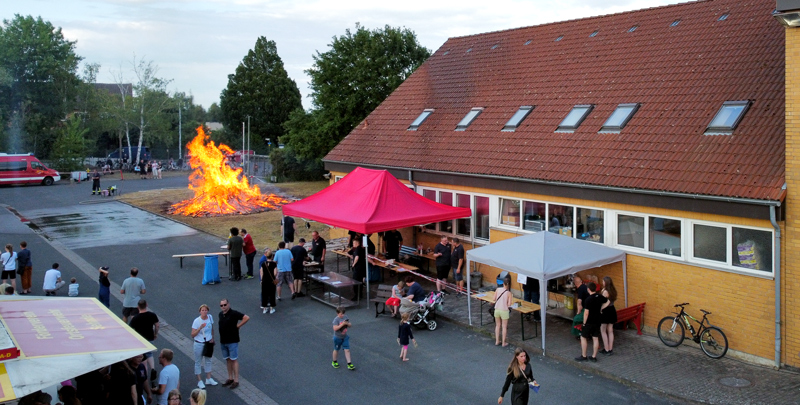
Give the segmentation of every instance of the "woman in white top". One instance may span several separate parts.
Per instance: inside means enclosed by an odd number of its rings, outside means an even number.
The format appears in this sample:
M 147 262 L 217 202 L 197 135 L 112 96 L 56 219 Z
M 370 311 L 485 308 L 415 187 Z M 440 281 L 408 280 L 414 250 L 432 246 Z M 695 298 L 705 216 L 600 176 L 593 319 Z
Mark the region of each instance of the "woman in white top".
M 214 343 L 213 332 L 213 318 L 209 313 L 209 308 L 206 304 L 202 304 L 199 309 L 200 315 L 193 322 L 191 335 L 194 340 L 195 370 L 194 370 L 198 380 L 198 388 L 205 388 L 206 384 L 214 386 L 218 384 L 211 376 L 212 358 L 203 356 L 203 349 L 206 342 Z M 205 384 L 201 378 L 201 366 L 205 369 L 206 376 Z
M 13 252 L 13 247 L 10 243 L 5 246 L 5 252 L 0 255 L 0 263 L 2 263 L 3 269 L 1 277 L 3 283 L 7 283 L 10 279 L 10 283 L 14 288 L 16 291 L 16 272 L 17 256 L 16 252 Z

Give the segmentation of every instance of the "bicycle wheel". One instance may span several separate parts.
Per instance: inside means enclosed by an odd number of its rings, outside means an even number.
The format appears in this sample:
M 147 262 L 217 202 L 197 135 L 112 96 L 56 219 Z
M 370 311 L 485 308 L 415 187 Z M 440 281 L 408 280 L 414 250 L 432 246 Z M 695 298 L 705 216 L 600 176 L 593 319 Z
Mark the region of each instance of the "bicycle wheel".
M 679 319 L 669 316 L 661 320 L 658 325 L 658 335 L 662 343 L 670 347 L 677 347 L 682 343 L 685 337 L 684 334 L 684 328 Z
M 700 335 L 700 344 L 701 348 L 706 355 L 712 358 L 717 359 L 722 358 L 727 353 L 728 347 L 728 342 L 725 334 L 721 329 L 712 326 L 705 329 L 703 331 Z

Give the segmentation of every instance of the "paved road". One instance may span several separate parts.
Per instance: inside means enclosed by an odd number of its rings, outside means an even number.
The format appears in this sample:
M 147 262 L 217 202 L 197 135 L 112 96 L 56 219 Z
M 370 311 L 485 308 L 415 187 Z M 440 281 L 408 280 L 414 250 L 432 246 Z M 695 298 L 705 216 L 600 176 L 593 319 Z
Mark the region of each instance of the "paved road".
M 221 387 L 209 387 L 211 403 L 228 404 L 278 403 L 283 404 L 371 404 L 395 402 L 428 403 L 496 403 L 513 348 L 496 348 L 490 338 L 445 322 L 435 331 L 419 331 L 415 333 L 420 345 L 418 349 L 410 348 L 409 363 L 398 361 L 399 349 L 395 341 L 398 322 L 389 318 L 375 318 L 372 310 L 352 309 L 347 313 L 354 325 L 350 330 L 355 371 L 330 367 L 332 309 L 307 298 L 280 301 L 275 315 L 260 314 L 258 282 L 254 279 L 202 287 L 202 258 L 186 259 L 182 270 L 171 254 L 219 250 L 222 240 L 115 202 L 90 204 L 102 199 L 90 195 L 90 183 L 78 185 L 61 184 L 50 187 L 0 187 L 0 201 L 34 223 L 48 240 L 21 224 L 11 211 L 0 208 L 0 242 L 17 244 L 21 239 L 28 241 L 34 259 L 34 294 L 41 294 L 42 275 L 52 262 L 59 262 L 66 278 L 75 277 L 81 282 L 81 296 L 97 296 L 96 267 L 110 265 L 112 282 L 120 284 L 135 265 L 148 286 L 146 297 L 152 308 L 168 325 L 155 344 L 177 350 L 176 362 L 182 373 L 181 386 L 185 396 L 194 387 L 193 360 L 188 356 L 190 326 L 200 304 L 207 303 L 215 314 L 220 298 L 230 298 L 233 308 L 249 314 L 253 319 L 242 328 L 241 375 L 247 382 L 234 391 Z M 665 404 L 671 402 L 544 357 L 535 357 L 532 362 L 534 374 L 543 387 L 541 392 L 533 396 L 534 403 L 588 403 L 607 404 L 630 403 Z M 115 182 L 123 193 L 165 187 L 186 187 L 187 178 L 167 178 L 163 180 Z M 220 380 L 226 378 L 217 349 L 214 375 Z M 119 312 L 122 306 L 118 298 L 112 300 L 112 311 Z

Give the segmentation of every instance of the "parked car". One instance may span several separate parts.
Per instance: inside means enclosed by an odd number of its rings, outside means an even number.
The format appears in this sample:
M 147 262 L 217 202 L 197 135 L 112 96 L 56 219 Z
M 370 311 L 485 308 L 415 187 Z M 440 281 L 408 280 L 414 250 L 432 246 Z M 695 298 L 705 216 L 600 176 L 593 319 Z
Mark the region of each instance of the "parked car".
M 42 163 L 32 154 L 12 154 L 0 153 L 0 185 L 23 184 L 34 184 L 51 185 L 55 182 L 60 180 L 60 175 L 58 171 L 49 168 Z

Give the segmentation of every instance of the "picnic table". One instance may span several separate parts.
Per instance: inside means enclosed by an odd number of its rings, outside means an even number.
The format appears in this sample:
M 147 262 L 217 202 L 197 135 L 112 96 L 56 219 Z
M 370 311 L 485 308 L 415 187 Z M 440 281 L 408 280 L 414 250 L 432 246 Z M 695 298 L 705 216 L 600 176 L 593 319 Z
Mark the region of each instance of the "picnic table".
M 347 289 L 351 290 L 356 286 L 361 286 L 361 282 L 335 272 L 324 272 L 309 275 L 309 282 L 313 281 L 317 283 L 321 286 L 321 294 L 318 295 L 310 291 L 310 285 L 307 289 L 309 297 L 330 306 L 335 307 L 341 306 L 345 307 L 360 306 L 360 289 L 359 287 L 356 302 L 342 297 L 341 289 Z
M 512 305 L 509 310 L 520 312 L 521 329 L 522 341 L 525 341 L 524 315 L 533 313 L 540 310 L 540 305 L 525 301 L 515 297 L 512 297 Z M 473 294 L 472 297 L 478 299 L 481 303 L 480 314 L 481 318 L 481 326 L 483 326 L 483 309 L 484 303 L 494 304 L 495 291 L 488 291 L 488 292 Z M 538 332 L 537 328 L 534 328 L 535 333 L 534 337 L 538 337 Z

